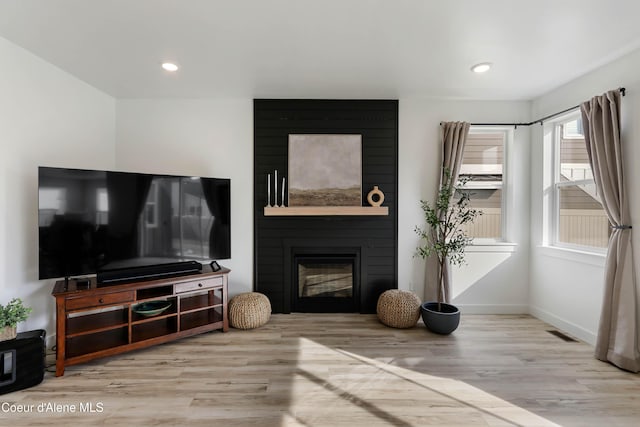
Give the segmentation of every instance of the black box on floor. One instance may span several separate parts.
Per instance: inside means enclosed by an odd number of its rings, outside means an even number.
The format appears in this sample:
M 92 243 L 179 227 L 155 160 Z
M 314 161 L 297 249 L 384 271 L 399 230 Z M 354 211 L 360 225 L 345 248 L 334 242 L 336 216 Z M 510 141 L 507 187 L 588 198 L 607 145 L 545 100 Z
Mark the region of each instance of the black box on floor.
M 0 395 L 30 387 L 39 384 L 43 380 L 45 368 L 45 344 L 46 332 L 43 330 L 35 330 L 33 331 L 18 333 L 15 339 L 0 342 Z

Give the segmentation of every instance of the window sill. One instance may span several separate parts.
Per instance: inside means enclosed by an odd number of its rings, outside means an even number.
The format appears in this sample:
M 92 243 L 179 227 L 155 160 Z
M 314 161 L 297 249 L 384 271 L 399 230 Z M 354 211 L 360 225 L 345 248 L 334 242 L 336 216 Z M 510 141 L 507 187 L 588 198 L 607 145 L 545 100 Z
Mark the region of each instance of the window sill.
M 551 246 L 538 246 L 540 253 L 544 256 L 558 258 L 570 261 L 602 267 L 605 265 L 606 253 L 599 253 L 576 249 Z
M 512 253 L 516 251 L 518 245 L 517 243 L 497 241 L 481 241 L 477 242 L 473 242 L 466 248 L 466 252 L 485 253 L 491 252 L 498 253 Z

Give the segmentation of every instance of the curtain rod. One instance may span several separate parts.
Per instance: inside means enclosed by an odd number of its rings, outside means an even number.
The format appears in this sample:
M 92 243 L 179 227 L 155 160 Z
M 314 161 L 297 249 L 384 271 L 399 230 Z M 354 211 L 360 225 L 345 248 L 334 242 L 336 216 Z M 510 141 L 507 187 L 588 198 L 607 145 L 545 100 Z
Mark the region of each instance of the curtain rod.
M 549 119 L 571 111 L 580 107 L 580 105 L 575 106 L 541 118 L 528 123 L 471 123 L 471 126 L 513 126 L 517 128 L 519 126 L 530 126 L 537 123 L 543 124 L 543 122 Z M 625 96 L 627 90 L 623 87 L 618 89 L 622 96 Z

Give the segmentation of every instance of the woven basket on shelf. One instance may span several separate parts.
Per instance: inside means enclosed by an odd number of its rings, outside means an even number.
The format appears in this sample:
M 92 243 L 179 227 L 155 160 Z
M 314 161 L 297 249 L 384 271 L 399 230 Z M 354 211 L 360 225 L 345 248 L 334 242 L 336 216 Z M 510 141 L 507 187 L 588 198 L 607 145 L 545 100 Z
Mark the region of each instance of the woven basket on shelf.
M 249 292 L 234 296 L 229 300 L 228 309 L 229 322 L 232 327 L 239 329 L 250 329 L 259 327 L 267 323 L 270 317 L 271 311 L 271 307 L 269 299 L 263 294 L 255 292 Z
M 385 325 L 396 328 L 410 328 L 415 326 L 420 316 L 420 308 L 421 302 L 417 295 L 412 292 L 403 290 L 393 289 L 383 292 L 380 296 L 377 303 L 377 315 L 379 320 Z

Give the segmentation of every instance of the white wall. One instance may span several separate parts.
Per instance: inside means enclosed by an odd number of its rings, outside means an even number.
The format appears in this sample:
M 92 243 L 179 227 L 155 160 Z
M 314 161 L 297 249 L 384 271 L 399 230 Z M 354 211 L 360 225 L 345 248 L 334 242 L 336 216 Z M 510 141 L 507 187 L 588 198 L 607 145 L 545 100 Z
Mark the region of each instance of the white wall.
M 233 270 L 230 278 L 231 294 L 252 290 L 253 238 L 252 172 L 253 168 L 253 109 L 251 100 L 200 99 L 166 100 L 141 99 L 117 101 L 116 163 L 119 170 L 129 170 L 228 177 L 232 179 L 232 260 L 222 262 Z M 422 223 L 419 199 L 433 196 L 440 161 L 434 154 L 438 149 L 438 128 L 440 120 L 503 121 L 528 121 L 530 105 L 526 102 L 456 102 L 436 100 L 406 100 L 400 100 L 399 129 L 399 288 L 413 290 L 422 295 L 424 261 L 412 257 L 418 241 L 413 231 L 414 226 Z M 519 243 L 514 253 L 485 253 L 469 254 L 469 265 L 463 268 L 463 277 L 456 282 L 457 301 L 471 310 L 509 312 L 527 312 L 528 258 L 528 198 L 515 205 L 513 214 L 515 229 L 514 241 Z M 528 129 L 517 130 L 513 156 L 515 162 L 513 183 L 520 192 L 528 188 Z
M 532 247 L 530 267 L 530 309 L 532 314 L 567 331 L 588 342 L 594 343 L 599 319 L 603 288 L 603 257 L 587 256 L 543 247 L 544 180 L 543 169 L 543 130 L 537 125 L 532 133 L 531 170 L 531 229 Z M 637 120 L 640 112 L 640 76 L 637 71 L 640 67 L 640 54 L 639 50 L 583 76 L 533 101 L 532 106 L 532 117 L 537 118 L 580 104 L 594 96 L 619 87 L 627 87 L 627 93 L 622 102 L 622 136 L 627 192 L 630 202 L 632 224 L 637 227 L 640 223 L 640 171 L 637 167 L 640 162 L 640 124 Z M 633 245 L 636 249 L 634 265 L 640 265 L 640 234 L 636 231 L 633 235 Z
M 433 200 L 436 191 L 441 163 L 439 141 L 439 122 L 444 121 L 468 121 L 473 123 L 528 122 L 530 115 L 529 102 L 509 102 L 453 101 L 414 99 L 401 99 L 399 115 L 399 278 L 399 288 L 412 290 L 422 297 L 425 273 L 425 261 L 413 256 L 419 241 L 414 231 L 415 226 L 425 224 L 419 200 Z M 514 140 L 511 149 L 511 190 L 514 195 L 513 203 L 508 207 L 511 233 L 509 237 L 517 246 L 500 246 L 468 248 L 467 265 L 453 271 L 453 300 L 466 313 L 526 313 L 528 309 L 528 244 L 529 204 L 526 195 L 529 187 L 529 127 L 520 127 L 513 132 Z
M 45 328 L 53 333 L 53 299 L 50 295 L 52 281 L 37 281 L 36 177 L 37 165 L 98 168 L 225 177 L 232 179 L 232 259 L 222 263 L 232 268 L 231 290 L 234 294 L 252 289 L 252 229 L 253 111 L 251 99 L 123 100 L 117 101 L 1 38 L 0 53 L 3 65 L 0 87 L 1 158 L 0 261 L 0 301 L 5 302 L 16 295 L 34 308 L 34 314 L 21 329 Z M 470 248 L 467 265 L 454 272 L 454 301 L 467 312 L 524 313 L 531 303 L 531 312 L 583 338 L 594 335 L 599 311 L 602 269 L 597 260 L 587 264 L 540 252 L 542 191 L 542 154 L 539 127 L 515 129 L 512 150 L 511 186 L 515 199 L 509 209 L 514 247 Z M 424 223 L 418 200 L 434 198 L 439 168 L 438 122 L 445 120 L 464 120 L 474 122 L 522 122 L 568 107 L 621 84 L 629 88 L 624 103 L 623 137 L 626 143 L 629 182 L 639 182 L 640 173 L 631 166 L 640 160 L 640 149 L 632 141 L 640 139 L 640 126 L 630 120 L 639 110 L 640 81 L 633 71 L 640 68 L 640 52 L 636 52 L 532 102 L 449 101 L 436 99 L 401 99 L 399 115 L 399 287 L 422 294 L 425 271 L 425 261 L 412 257 L 418 242 L 413 226 Z M 639 223 L 640 207 L 636 184 L 629 187 L 634 222 Z M 530 202 L 533 241 L 529 243 Z
M 129 171 L 231 178 L 231 215 L 232 259 L 220 261 L 222 265 L 233 270 L 229 277 L 230 295 L 253 290 L 253 101 L 248 99 L 226 99 L 216 100 L 208 99 L 166 100 L 121 100 L 117 102 L 116 163 L 119 170 Z
M 18 331 L 45 328 L 50 337 L 55 331 L 55 304 L 51 293 L 53 280 L 39 281 L 37 263 L 37 166 L 102 168 L 114 167 L 115 115 L 115 100 L 4 39 L 0 38 L 0 220 L 0 303 L 5 303 L 14 297 L 22 298 L 26 306 L 34 308 L 29 320 L 18 325 Z

